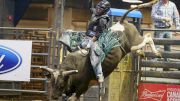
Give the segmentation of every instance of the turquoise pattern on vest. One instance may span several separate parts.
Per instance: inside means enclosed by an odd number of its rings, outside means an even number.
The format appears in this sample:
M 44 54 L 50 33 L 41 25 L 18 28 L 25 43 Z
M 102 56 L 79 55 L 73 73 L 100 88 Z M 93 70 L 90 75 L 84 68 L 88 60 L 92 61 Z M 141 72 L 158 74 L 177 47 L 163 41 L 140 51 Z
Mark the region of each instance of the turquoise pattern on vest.
M 97 41 L 96 41 L 99 46 L 97 46 L 96 51 L 95 49 L 97 55 L 101 56 L 101 60 L 103 61 L 105 57 L 112 48 L 121 46 L 121 43 L 122 35 L 117 32 L 113 32 L 110 30 L 106 30 L 108 31 L 104 31 L 101 35 Z M 70 37 L 70 47 L 73 49 L 77 47 L 85 38 L 85 32 L 71 31 L 73 32 L 63 32 L 65 33 L 69 33 Z M 99 47 L 101 48 L 98 48 Z
M 120 43 L 121 38 L 119 33 L 117 32 L 113 32 L 110 30 L 106 31 L 103 32 L 105 33 L 102 33 L 97 42 L 100 48 L 101 50 L 102 48 L 102 51 L 97 49 L 96 51 L 102 52 L 103 50 L 104 54 L 104 55 L 101 56 L 101 60 L 103 61 L 105 57 L 112 48 L 121 46 L 121 41 Z

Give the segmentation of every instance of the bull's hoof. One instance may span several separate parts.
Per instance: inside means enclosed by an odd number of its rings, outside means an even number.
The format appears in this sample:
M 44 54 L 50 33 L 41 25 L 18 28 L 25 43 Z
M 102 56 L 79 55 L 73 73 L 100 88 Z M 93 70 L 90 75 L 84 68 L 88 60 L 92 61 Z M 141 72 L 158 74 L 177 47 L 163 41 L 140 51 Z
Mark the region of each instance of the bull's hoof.
M 139 56 L 144 57 L 145 57 L 145 54 L 143 50 L 137 50 L 136 52 Z
M 67 101 L 78 101 L 77 98 L 71 97 L 70 98 L 69 97 Z
M 67 101 L 78 101 L 78 100 L 75 93 L 70 97 L 69 97 Z
M 156 52 L 155 54 L 158 58 L 162 58 L 162 54 L 160 52 Z

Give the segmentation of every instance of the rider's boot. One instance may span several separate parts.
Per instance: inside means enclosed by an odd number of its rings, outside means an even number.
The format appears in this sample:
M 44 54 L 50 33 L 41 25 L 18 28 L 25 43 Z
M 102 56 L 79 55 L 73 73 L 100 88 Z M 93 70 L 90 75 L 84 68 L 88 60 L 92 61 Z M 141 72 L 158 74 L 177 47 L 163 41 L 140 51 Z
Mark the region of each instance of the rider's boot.
M 103 83 L 104 81 L 104 76 L 102 74 L 98 74 L 100 75 L 97 75 L 97 78 L 99 83 Z
M 102 97 L 105 93 L 104 80 L 104 76 L 101 74 L 97 76 L 99 85 L 99 92 Z

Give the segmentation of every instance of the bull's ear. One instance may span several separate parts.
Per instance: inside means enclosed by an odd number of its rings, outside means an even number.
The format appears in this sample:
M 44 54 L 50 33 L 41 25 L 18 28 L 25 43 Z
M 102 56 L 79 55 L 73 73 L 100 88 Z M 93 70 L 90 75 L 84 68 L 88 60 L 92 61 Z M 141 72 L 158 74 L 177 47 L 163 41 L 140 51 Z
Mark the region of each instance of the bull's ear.
M 51 73 L 47 72 L 43 72 L 44 75 L 47 79 L 51 79 L 51 75 L 52 77 Z
M 64 76 L 66 76 L 78 73 L 78 70 L 70 70 L 68 71 L 63 71 L 62 74 Z

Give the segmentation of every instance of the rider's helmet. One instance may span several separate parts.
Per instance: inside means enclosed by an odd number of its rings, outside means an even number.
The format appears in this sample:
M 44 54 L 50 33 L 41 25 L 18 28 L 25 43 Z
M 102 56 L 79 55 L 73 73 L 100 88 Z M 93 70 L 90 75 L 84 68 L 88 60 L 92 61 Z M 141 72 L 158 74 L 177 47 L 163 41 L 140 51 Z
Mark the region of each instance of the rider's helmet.
M 98 15 L 101 15 L 107 13 L 110 9 L 111 5 L 107 0 L 103 0 L 99 2 L 96 7 L 96 11 Z

